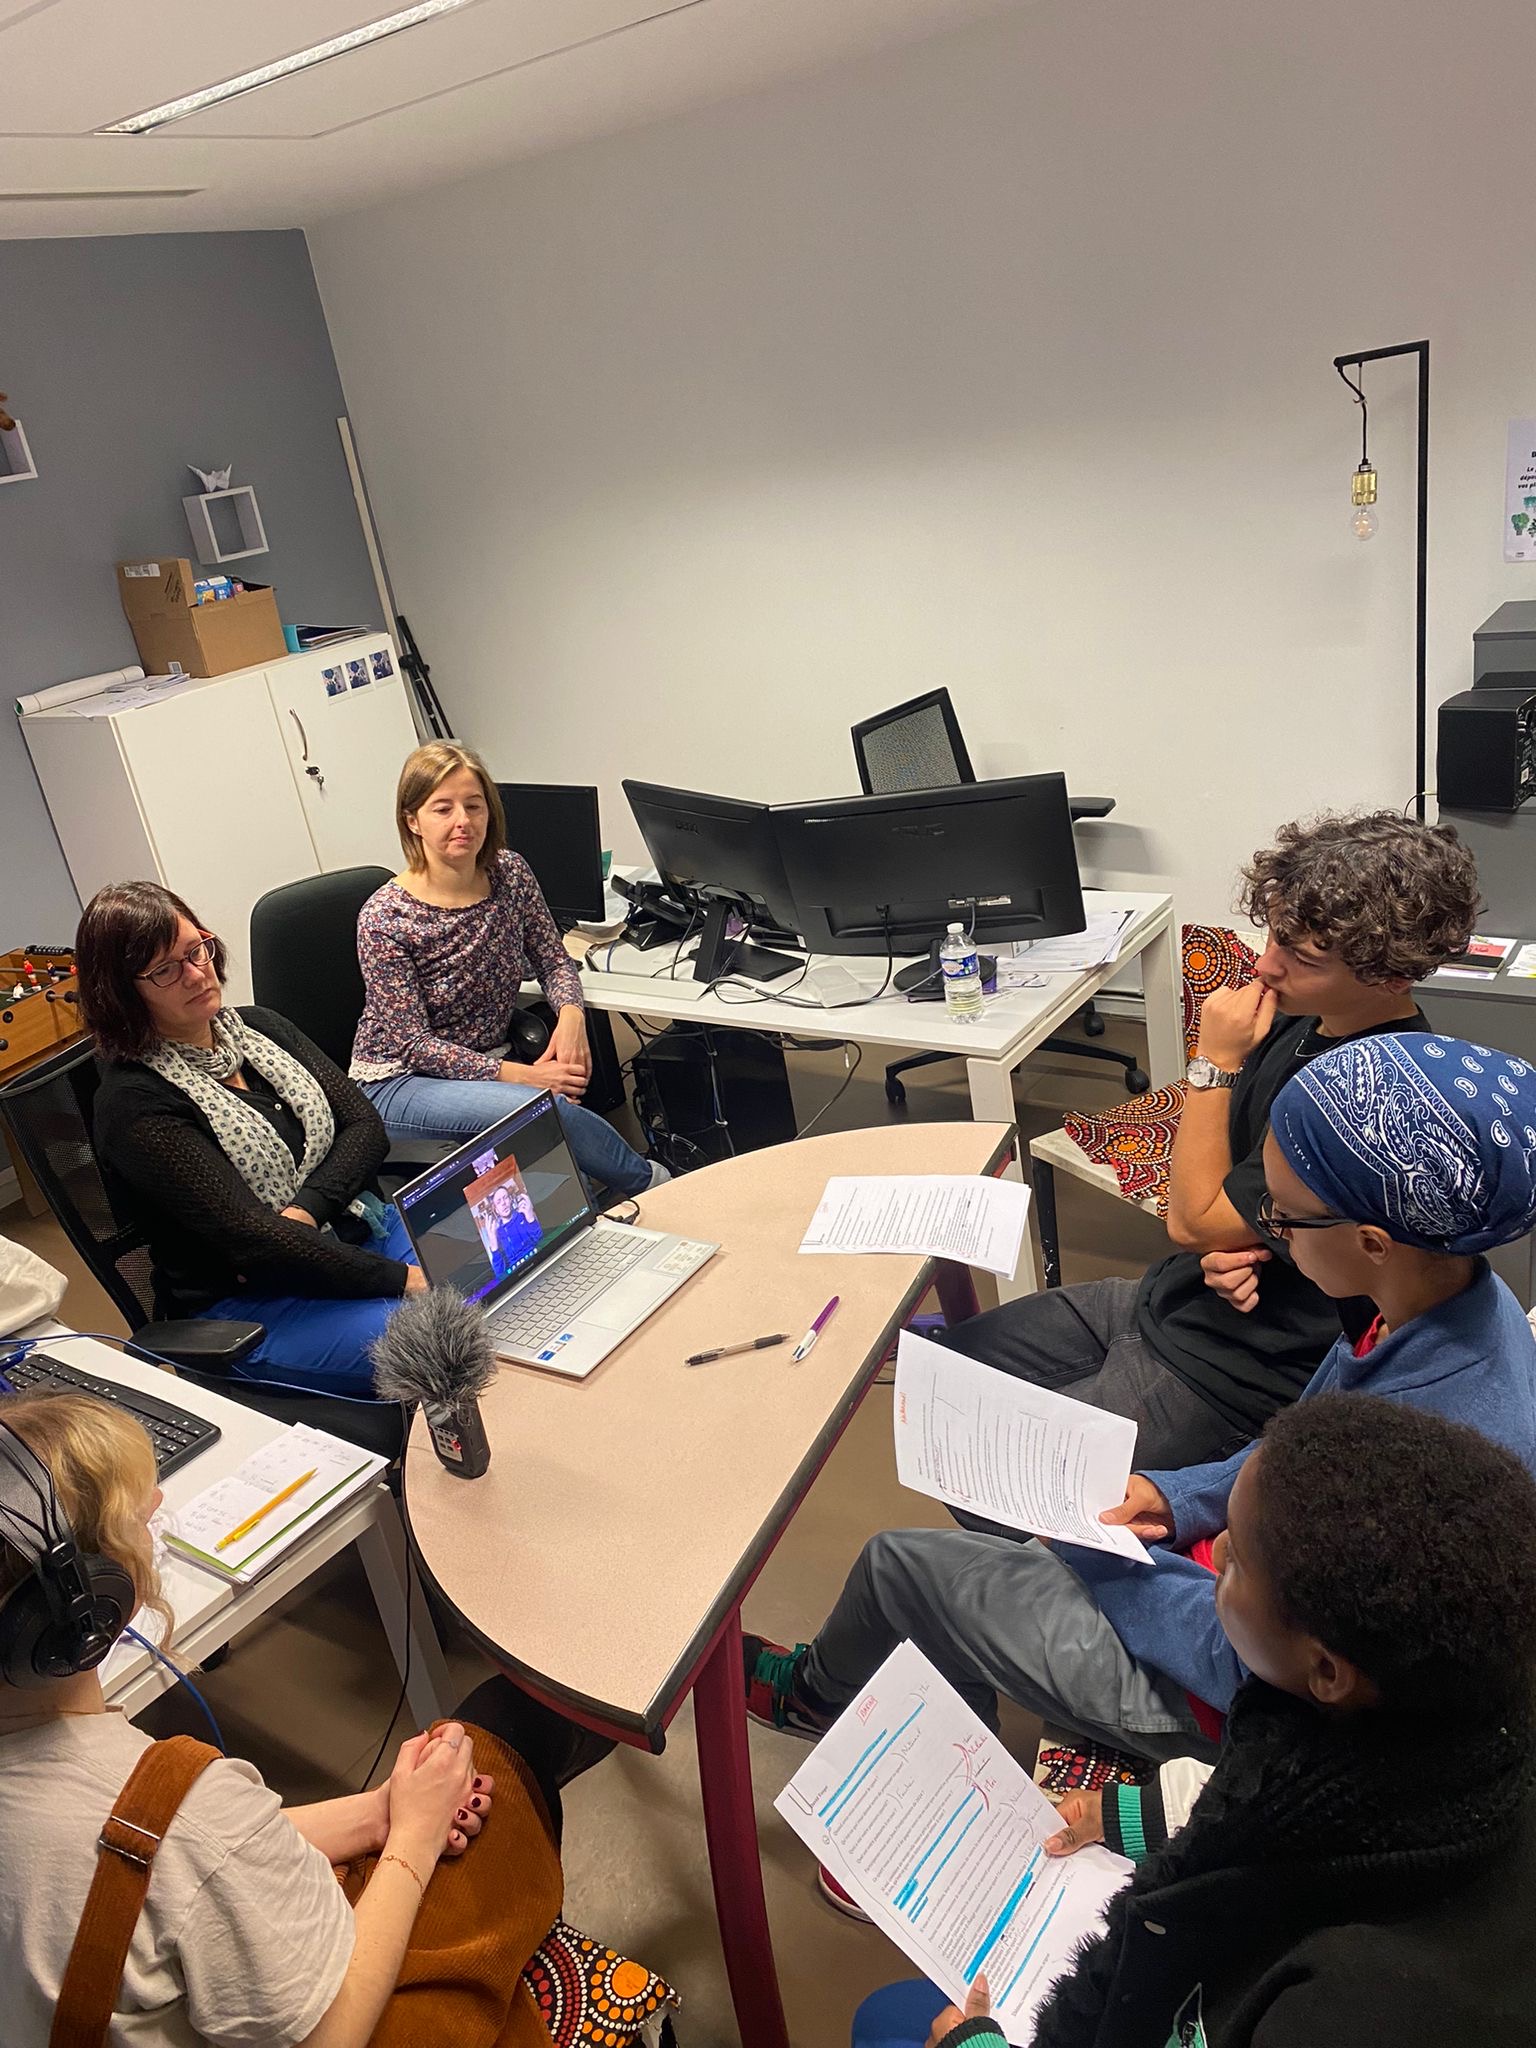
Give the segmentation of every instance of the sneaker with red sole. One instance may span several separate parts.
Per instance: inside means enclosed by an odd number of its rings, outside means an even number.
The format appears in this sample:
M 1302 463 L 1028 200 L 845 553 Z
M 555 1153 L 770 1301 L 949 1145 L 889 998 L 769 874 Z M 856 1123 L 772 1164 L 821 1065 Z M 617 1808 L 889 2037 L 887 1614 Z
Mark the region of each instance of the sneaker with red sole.
M 809 1645 L 786 1646 L 755 1635 L 743 1633 L 745 1700 L 749 1717 L 764 1726 L 811 1741 L 819 1740 L 829 1724 L 813 1716 L 795 1700 L 795 1678 Z
M 817 1886 L 823 1897 L 834 1909 L 847 1918 L 866 1924 L 874 1924 L 870 1916 L 858 1904 L 826 1867 L 818 1865 Z

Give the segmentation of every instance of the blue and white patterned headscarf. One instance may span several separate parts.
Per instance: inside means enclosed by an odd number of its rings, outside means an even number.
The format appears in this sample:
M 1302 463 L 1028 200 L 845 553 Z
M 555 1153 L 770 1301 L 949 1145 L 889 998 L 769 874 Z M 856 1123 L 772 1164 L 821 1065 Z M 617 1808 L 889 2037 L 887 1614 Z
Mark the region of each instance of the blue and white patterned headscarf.
M 1352 1040 L 1314 1058 L 1283 1087 L 1271 1108 L 1271 1128 L 1292 1170 L 1332 1213 L 1378 1226 L 1398 1242 L 1448 1254 L 1474 1254 L 1520 1238 L 1536 1224 L 1536 1069 L 1521 1059 L 1458 1039 L 1420 1034 L 1382 1034 Z

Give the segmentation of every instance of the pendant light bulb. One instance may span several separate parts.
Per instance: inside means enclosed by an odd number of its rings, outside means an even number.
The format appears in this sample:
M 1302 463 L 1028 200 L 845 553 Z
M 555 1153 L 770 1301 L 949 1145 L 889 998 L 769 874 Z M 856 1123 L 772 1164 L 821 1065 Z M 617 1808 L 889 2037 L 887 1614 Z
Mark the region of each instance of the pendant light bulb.
M 1377 497 L 1378 474 L 1365 457 L 1352 475 L 1351 493 L 1352 505 L 1351 528 L 1358 539 L 1367 540 L 1373 537 L 1378 529 L 1378 519 L 1374 508 Z

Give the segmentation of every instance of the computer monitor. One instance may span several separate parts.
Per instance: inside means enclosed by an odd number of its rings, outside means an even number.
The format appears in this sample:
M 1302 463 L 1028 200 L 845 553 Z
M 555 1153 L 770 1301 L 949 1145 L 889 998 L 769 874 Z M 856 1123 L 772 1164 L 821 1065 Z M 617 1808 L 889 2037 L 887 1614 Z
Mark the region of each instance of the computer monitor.
M 848 955 L 934 953 L 950 921 L 972 924 L 977 942 L 1048 938 L 1084 929 L 1086 923 L 1065 780 L 1061 774 L 1042 774 L 924 791 L 774 807 L 773 817 L 802 935 L 812 951 Z M 912 987 L 932 970 L 905 970 L 896 985 Z
M 695 964 L 695 979 L 712 981 L 729 972 L 768 981 L 801 968 L 802 961 L 746 942 L 748 927 L 767 925 L 789 935 L 799 932 L 795 903 L 784 871 L 771 809 L 766 804 L 682 790 L 626 779 L 622 785 L 648 850 L 664 884 L 699 903 L 703 934 Z
M 507 845 L 526 860 L 556 921 L 567 926 L 580 922 L 600 923 L 605 915 L 597 787 L 498 782 L 496 786 L 506 815 Z
M 973 783 L 975 776 L 949 693 L 943 686 L 852 726 L 851 735 L 862 789 L 866 793 L 898 793 Z

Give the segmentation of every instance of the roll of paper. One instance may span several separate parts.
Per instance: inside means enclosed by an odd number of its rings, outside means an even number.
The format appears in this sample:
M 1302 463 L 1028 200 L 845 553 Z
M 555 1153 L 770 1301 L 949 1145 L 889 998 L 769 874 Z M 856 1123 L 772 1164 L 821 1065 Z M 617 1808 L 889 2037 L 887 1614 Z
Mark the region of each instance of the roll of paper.
M 132 665 L 118 670 L 90 676 L 52 686 L 39 692 L 18 697 L 15 701 L 17 716 L 54 709 L 100 694 L 115 686 L 128 685 L 145 680 L 145 672 L 140 666 Z

